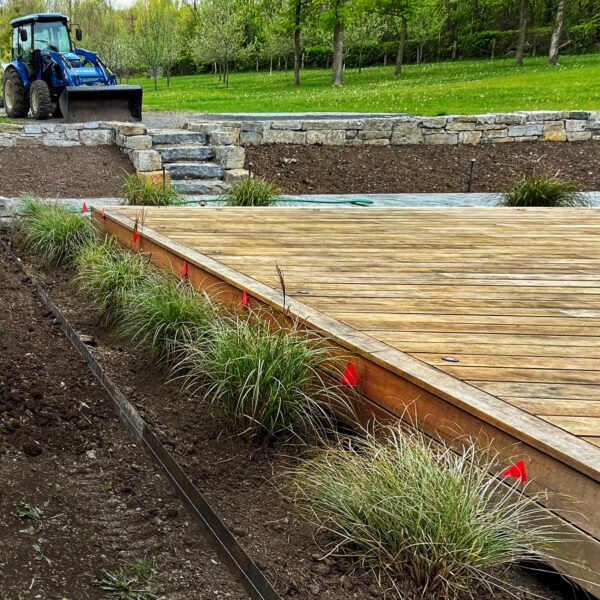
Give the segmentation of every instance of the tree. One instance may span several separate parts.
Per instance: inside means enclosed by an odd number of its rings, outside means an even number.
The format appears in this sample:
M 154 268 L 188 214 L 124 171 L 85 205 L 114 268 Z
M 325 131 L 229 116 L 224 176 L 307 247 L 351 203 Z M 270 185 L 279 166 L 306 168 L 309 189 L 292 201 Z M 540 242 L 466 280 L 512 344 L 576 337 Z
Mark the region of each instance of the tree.
M 229 81 L 229 69 L 231 61 L 244 57 L 245 24 L 237 0 L 207 0 L 200 6 L 197 34 L 195 39 L 196 45 L 196 58 L 197 62 L 213 63 L 220 66 L 224 84 L 228 87 Z
M 365 0 L 368 7 L 379 14 L 386 18 L 394 18 L 400 25 L 399 30 L 398 46 L 395 69 L 395 76 L 401 76 L 404 54 L 404 48 L 407 36 L 408 22 L 412 7 L 410 0 Z
M 516 52 L 516 66 L 523 66 L 523 59 L 527 29 L 527 19 L 529 8 L 529 0 L 521 0 L 519 16 L 519 34 Z
M 154 89 L 158 89 L 157 81 L 160 73 L 159 69 L 172 66 L 174 50 L 173 38 L 176 34 L 174 30 L 174 15 L 177 9 L 172 0 L 139 0 L 134 7 L 134 12 L 136 17 L 135 46 L 142 65 L 150 70 L 154 83 Z
M 566 0 L 559 0 L 556 13 L 555 24 L 551 39 L 548 61 L 549 65 L 558 65 L 560 46 L 560 39 L 564 21 L 566 2 Z
M 293 82 L 296 86 L 300 85 L 300 74 L 301 66 L 302 44 L 301 38 L 302 28 L 308 12 L 312 5 L 311 0 L 288 0 L 288 12 L 291 16 L 291 30 L 293 41 L 294 73 L 294 77 Z
M 348 19 L 351 0 L 330 0 L 325 4 L 321 4 L 321 0 L 315 0 L 321 7 L 322 12 L 321 17 L 324 24 L 331 30 L 333 30 L 333 48 L 332 71 L 332 83 L 336 86 L 341 86 L 343 82 L 344 52 L 344 31 L 346 23 Z

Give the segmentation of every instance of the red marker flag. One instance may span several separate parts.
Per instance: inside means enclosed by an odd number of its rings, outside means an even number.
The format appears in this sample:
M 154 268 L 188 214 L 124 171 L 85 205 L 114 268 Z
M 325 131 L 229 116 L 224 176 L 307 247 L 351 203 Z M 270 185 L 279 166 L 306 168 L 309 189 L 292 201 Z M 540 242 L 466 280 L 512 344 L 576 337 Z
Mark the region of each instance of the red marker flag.
M 87 213 L 88 209 L 86 202 L 84 202 L 82 207 L 82 211 L 80 212 L 84 213 Z
M 507 477 L 511 477 L 519 479 L 523 482 L 527 482 L 528 478 L 524 461 L 523 460 L 519 460 L 510 466 L 501 473 L 502 476 Z
M 341 377 L 341 382 L 351 387 L 356 387 L 360 380 L 358 373 L 353 363 L 349 362 Z
M 185 279 L 188 275 L 188 267 L 187 260 L 184 259 L 184 260 L 181 272 L 181 276 Z
M 139 237 L 139 235 L 137 229 L 134 229 L 133 234 L 133 241 L 136 242 L 138 241 Z
M 101 216 L 103 220 L 106 220 L 106 216 L 105 209 L 103 206 L 102 211 L 102 212 Z
M 242 306 L 247 306 L 249 302 L 248 296 L 246 290 L 243 290 L 241 302 Z

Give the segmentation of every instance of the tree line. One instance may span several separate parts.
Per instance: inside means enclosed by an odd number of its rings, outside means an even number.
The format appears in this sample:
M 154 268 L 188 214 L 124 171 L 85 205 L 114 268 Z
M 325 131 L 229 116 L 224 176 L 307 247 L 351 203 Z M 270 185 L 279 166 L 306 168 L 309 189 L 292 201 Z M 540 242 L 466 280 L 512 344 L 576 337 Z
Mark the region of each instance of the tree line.
M 557 64 L 561 52 L 591 52 L 600 50 L 600 0 L 138 0 L 130 7 L 115 6 L 112 0 L 0 0 L 0 58 L 5 60 L 10 54 L 10 19 L 33 12 L 56 11 L 67 15 L 85 31 L 85 46 L 98 52 L 111 68 L 123 77 L 146 71 L 156 81 L 163 74 L 169 83 L 173 74 L 213 71 L 227 86 L 231 70 L 283 69 L 293 71 L 293 83 L 300 86 L 303 67 L 331 67 L 333 85 L 342 85 L 345 67 L 362 69 L 365 65 L 394 63 L 394 74 L 400 78 L 404 63 L 449 59 L 510 56 L 521 66 L 528 55 L 546 54 L 551 65 Z

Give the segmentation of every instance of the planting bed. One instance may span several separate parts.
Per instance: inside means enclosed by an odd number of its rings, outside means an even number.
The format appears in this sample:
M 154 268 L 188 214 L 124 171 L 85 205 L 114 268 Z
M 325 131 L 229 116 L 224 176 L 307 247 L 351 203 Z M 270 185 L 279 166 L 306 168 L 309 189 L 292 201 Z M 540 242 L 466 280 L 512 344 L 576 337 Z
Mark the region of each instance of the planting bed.
M 467 192 L 471 158 L 475 159 L 472 192 L 499 192 L 507 190 L 523 177 L 532 173 L 543 173 L 577 182 L 583 190 L 600 190 L 600 142 L 589 141 L 568 143 L 524 143 L 447 146 L 323 146 L 269 145 L 247 148 L 247 163 L 251 163 L 253 172 L 275 183 L 283 193 L 293 194 L 308 193 L 390 193 Z
M 43 197 L 94 198 L 122 196 L 124 174 L 133 172 L 133 167 L 128 157 L 115 146 L 110 146 L 37 147 L 22 147 L 0 148 L 0 196 L 13 197 L 28 193 Z
M 0 252 L 0 399 L 0 595 L 3 599 L 32 598 L 77 600 L 108 597 L 95 582 L 105 570 L 116 572 L 126 561 L 150 559 L 154 564 L 148 586 L 155 594 L 175 600 L 193 597 L 239 599 L 246 597 L 184 512 L 166 480 L 120 424 L 109 401 L 85 363 L 81 360 L 50 315 L 43 309 L 32 287 L 17 267 Z M 23 503 L 44 511 L 40 518 L 16 518 L 15 513 L 23 509 Z
M 337 599 L 350 598 L 362 599 L 383 597 L 384 593 L 371 578 L 344 576 L 344 563 L 323 558 L 317 544 L 325 540 L 298 517 L 288 497 L 279 493 L 282 488 L 281 475 L 303 448 L 282 445 L 260 450 L 220 434 L 205 405 L 180 395 L 176 385 L 163 385 L 156 369 L 151 369 L 143 353 L 119 345 L 97 323 L 96 315 L 86 309 L 87 299 L 75 293 L 66 273 L 59 271 L 50 273 L 37 270 L 39 278 L 76 329 L 94 340 L 93 352 L 145 419 L 152 425 L 180 463 L 284 597 Z M 57 462 L 68 471 L 76 458 L 61 456 L 56 449 L 67 440 L 79 440 L 78 456 L 85 460 L 86 476 L 112 480 L 118 488 L 109 497 L 124 498 L 123 503 L 140 501 L 142 488 L 151 479 L 156 487 L 160 484 L 151 467 L 130 474 L 130 463 L 146 464 L 143 457 L 131 457 L 132 447 L 113 445 L 111 436 L 119 434 L 116 417 L 108 416 L 108 403 L 100 400 L 102 409 L 91 410 L 92 426 L 77 434 L 74 428 L 81 418 L 67 421 L 68 431 L 58 429 L 44 438 L 42 455 L 31 459 L 17 446 L 10 451 L 27 465 L 57 455 Z M 66 344 L 57 328 L 38 316 L 32 321 L 35 305 L 29 289 L 12 267 L 4 264 L 2 274 L 10 280 L 4 305 L 13 307 L 9 314 L 10 339 L 19 341 L 19 359 L 28 355 L 31 362 L 44 355 L 47 371 L 66 383 L 68 389 L 77 384 L 65 377 L 70 374 L 80 386 L 76 398 L 86 398 L 86 404 L 93 406 L 95 396 L 101 396 L 82 362 L 57 344 Z M 207 587 L 215 576 L 200 570 L 204 563 L 187 538 L 177 547 L 173 537 L 165 545 L 173 544 L 172 555 L 187 561 L 188 575 L 197 578 L 194 594 L 180 597 L 211 598 L 220 597 Z M 572 598 L 573 592 L 553 590 L 521 571 L 502 576 L 532 591 L 517 596 L 528 599 L 533 593 L 552 600 Z M 160 525 L 176 531 L 185 517 L 180 515 Z M 61 544 L 62 557 L 68 561 L 71 547 L 82 553 L 74 542 Z M 103 441 L 95 438 L 97 418 L 99 428 L 108 429 Z M 48 485 L 55 486 L 55 470 L 40 465 L 49 474 Z M 22 467 L 11 472 L 12 477 L 26 476 L 31 470 Z M 166 584 L 161 589 L 167 598 L 178 598 Z M 102 520 L 101 513 L 86 516 L 90 524 Z M 135 536 L 139 543 L 149 533 L 137 528 Z M 154 491 L 165 501 L 164 510 L 168 509 L 166 498 L 171 497 L 166 491 Z M 123 484 L 110 469 L 120 469 L 125 478 Z M 87 449 L 96 451 L 96 460 L 87 459 Z M 95 597 L 93 591 L 88 594 L 72 594 L 76 598 Z M 232 586 L 227 597 L 238 598 L 236 588 Z M 124 524 L 115 523 L 122 535 L 126 528 Z M 39 365 L 32 364 L 26 373 L 39 369 Z M 9 519 L 4 503 L 2 519 Z M 101 474 L 98 456 L 104 457 Z M 73 396 L 61 393 L 66 399 L 73 400 Z M 113 447 L 112 457 L 106 450 Z M 37 260 L 29 257 L 34 267 Z

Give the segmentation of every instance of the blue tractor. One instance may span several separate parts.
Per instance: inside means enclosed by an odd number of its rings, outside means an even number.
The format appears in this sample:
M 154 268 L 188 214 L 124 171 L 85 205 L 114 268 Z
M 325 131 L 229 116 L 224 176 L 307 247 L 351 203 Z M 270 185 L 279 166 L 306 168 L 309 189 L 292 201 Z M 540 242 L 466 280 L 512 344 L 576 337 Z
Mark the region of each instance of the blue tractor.
M 72 41 L 68 16 L 52 13 L 29 15 L 12 20 L 12 61 L 4 67 L 3 86 L 3 99 L 7 117 L 16 118 L 26 117 L 30 109 L 34 119 L 46 119 L 51 116 L 62 117 L 68 122 L 98 120 L 140 121 L 142 114 L 142 88 L 137 85 L 118 85 L 117 78 L 94 52 L 75 47 Z M 74 31 L 77 42 L 82 40 L 82 30 L 77 26 Z

